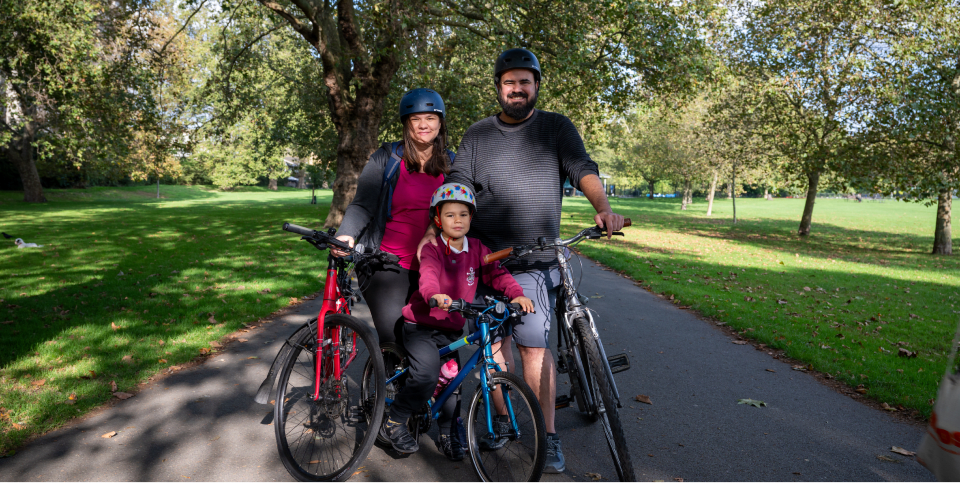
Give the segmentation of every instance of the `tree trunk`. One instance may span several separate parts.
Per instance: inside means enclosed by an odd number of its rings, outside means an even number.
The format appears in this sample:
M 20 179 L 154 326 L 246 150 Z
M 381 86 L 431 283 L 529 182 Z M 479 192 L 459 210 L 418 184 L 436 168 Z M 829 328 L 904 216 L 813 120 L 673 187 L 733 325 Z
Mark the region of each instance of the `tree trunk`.
M 35 121 L 29 121 L 24 124 L 20 139 L 16 141 L 11 141 L 7 152 L 9 157 L 17 167 L 23 185 L 25 202 L 46 202 L 34 157 L 34 149 L 32 145 L 38 126 Z
M 737 222 L 735 197 L 736 175 L 736 163 L 734 163 L 732 170 L 732 177 L 730 185 L 731 188 L 730 191 L 732 201 L 733 213 L 733 223 L 736 224 Z
M 952 255 L 951 221 L 952 193 L 950 189 L 940 191 L 938 198 L 934 244 L 932 254 Z
M 798 236 L 808 236 L 810 233 L 812 221 L 812 215 L 819 183 L 820 172 L 815 172 L 808 175 L 808 187 L 805 204 L 798 232 Z
M 653 199 L 654 192 L 655 186 L 655 181 L 648 181 L 649 191 L 648 199 Z
M 157 199 L 160 199 L 160 177 L 158 172 L 157 179 L 157 191 L 156 195 Z
M 688 178 L 684 180 L 682 193 L 682 197 L 681 210 L 686 210 L 692 201 L 691 196 L 692 187 L 691 189 L 691 180 Z
M 715 193 L 719 175 L 719 170 L 715 168 L 707 197 L 708 206 L 707 209 L 706 216 L 712 216 L 712 209 L 715 196 Z
M 726 189 L 727 199 L 729 199 L 733 198 L 733 184 L 731 183 L 727 183 Z
M 771 199 L 768 186 L 767 188 L 766 186 L 764 189 L 764 198 L 765 200 L 769 200 Z
M 298 183 L 297 188 L 300 189 L 305 189 L 306 187 L 306 170 L 304 169 L 300 169 L 298 175 Z
M 277 178 L 270 177 L 268 184 L 268 189 L 276 191 L 278 190 L 278 185 Z

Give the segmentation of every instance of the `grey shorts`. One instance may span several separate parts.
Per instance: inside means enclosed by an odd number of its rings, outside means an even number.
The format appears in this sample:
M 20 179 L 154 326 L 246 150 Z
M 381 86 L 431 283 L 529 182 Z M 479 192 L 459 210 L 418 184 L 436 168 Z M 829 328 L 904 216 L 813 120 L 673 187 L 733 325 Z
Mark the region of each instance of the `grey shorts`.
M 533 301 L 536 313 L 524 315 L 519 323 L 515 323 L 512 328 L 513 339 L 516 344 L 527 347 L 547 348 L 551 325 L 551 321 L 561 281 L 558 269 L 543 271 L 524 272 L 513 274 L 514 278 L 522 288 L 525 296 Z M 477 304 L 486 295 L 499 295 L 499 293 L 480 283 L 477 292 Z M 510 333 L 500 332 L 495 337 L 496 342 Z

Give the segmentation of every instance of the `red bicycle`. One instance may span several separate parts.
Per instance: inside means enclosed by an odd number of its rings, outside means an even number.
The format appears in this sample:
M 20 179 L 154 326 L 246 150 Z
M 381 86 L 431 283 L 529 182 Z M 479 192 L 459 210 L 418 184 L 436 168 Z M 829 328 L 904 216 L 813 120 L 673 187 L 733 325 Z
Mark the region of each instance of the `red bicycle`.
M 303 239 L 322 251 L 335 246 L 349 257 L 335 257 L 329 254 L 322 308 L 317 317 L 297 329 L 285 342 L 272 364 L 268 374 L 258 390 L 255 401 L 261 404 L 273 403 L 275 433 L 280 457 L 287 471 L 299 481 L 339 481 L 347 479 L 371 449 L 381 423 L 385 401 L 385 391 L 360 391 L 363 380 L 376 389 L 385 386 L 385 373 L 376 333 L 371 326 L 350 314 L 350 305 L 360 297 L 351 285 L 350 265 L 362 270 L 398 264 L 397 256 L 361 246 L 351 248 L 334 238 L 334 229 L 324 233 L 285 222 L 282 229 L 302 235 Z

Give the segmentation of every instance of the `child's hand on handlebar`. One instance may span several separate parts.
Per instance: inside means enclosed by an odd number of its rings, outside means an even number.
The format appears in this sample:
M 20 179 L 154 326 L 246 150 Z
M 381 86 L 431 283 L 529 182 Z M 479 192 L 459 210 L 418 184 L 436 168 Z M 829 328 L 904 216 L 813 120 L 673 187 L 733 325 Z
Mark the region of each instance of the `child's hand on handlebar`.
M 353 237 L 345 235 L 342 235 L 335 238 L 347 244 L 352 249 L 355 245 L 355 241 Z M 331 246 L 331 252 L 334 256 L 339 257 L 344 257 L 350 254 L 345 252 L 337 248 Z
M 524 312 L 531 313 L 535 313 L 534 305 L 531 299 L 525 296 L 521 296 L 513 299 L 510 303 L 520 304 Z
M 451 305 L 453 301 L 448 295 L 444 294 L 436 294 L 431 298 L 436 301 L 437 307 L 445 311 L 449 311 Z

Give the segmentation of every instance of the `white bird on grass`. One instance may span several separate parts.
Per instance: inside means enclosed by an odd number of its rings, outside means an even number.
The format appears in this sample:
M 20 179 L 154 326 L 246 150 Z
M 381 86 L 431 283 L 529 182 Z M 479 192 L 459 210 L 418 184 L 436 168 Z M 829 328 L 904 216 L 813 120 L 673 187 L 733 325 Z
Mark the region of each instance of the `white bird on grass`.
M 42 245 L 38 245 L 35 243 L 26 243 L 20 238 L 18 238 L 14 241 L 18 248 L 39 248 L 44 246 Z

